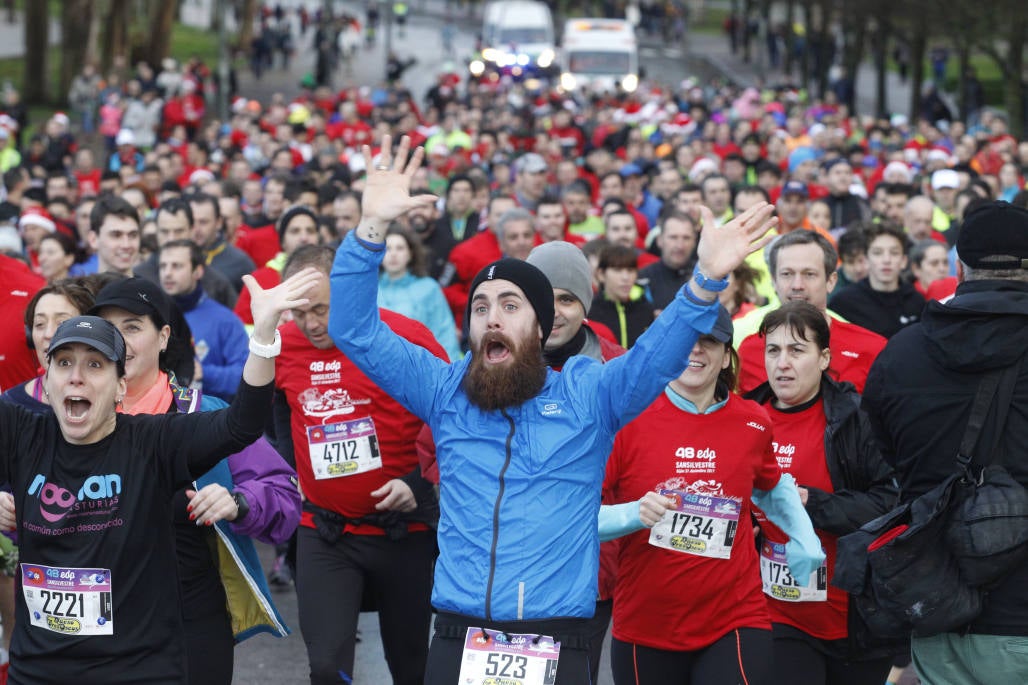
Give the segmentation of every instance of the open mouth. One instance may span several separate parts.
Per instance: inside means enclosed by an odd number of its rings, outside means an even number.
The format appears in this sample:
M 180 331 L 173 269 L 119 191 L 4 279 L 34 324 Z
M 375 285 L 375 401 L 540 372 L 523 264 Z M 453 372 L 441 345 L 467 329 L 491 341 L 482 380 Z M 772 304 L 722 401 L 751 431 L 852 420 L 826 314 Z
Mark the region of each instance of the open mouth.
M 693 369 L 701 369 L 706 368 L 706 364 L 698 361 L 694 361 L 690 360 L 688 364 L 688 368 Z
M 91 405 L 90 401 L 80 397 L 67 397 L 64 402 L 64 408 L 66 417 L 73 421 L 80 421 L 84 419 L 88 412 Z
M 504 343 L 497 341 L 492 341 L 486 344 L 485 352 L 486 360 L 491 363 L 499 363 L 504 361 L 510 357 L 510 350 Z

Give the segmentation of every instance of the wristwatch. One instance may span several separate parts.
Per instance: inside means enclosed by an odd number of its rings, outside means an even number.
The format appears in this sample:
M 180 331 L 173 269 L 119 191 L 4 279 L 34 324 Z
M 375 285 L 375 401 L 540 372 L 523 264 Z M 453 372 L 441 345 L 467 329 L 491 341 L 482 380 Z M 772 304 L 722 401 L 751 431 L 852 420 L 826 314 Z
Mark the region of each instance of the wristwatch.
M 279 332 L 276 328 L 273 341 L 270 345 L 257 342 L 251 334 L 249 341 L 249 351 L 255 355 L 265 358 L 270 359 L 277 357 L 281 351 L 281 337 Z
M 239 521 L 246 517 L 250 510 L 249 505 L 244 495 L 238 491 L 232 491 L 232 497 L 237 507 L 238 511 L 235 521 Z
M 698 268 L 694 268 L 693 277 L 700 288 L 712 292 L 718 292 L 726 290 L 730 284 L 727 276 L 722 279 L 711 279 L 704 275 Z

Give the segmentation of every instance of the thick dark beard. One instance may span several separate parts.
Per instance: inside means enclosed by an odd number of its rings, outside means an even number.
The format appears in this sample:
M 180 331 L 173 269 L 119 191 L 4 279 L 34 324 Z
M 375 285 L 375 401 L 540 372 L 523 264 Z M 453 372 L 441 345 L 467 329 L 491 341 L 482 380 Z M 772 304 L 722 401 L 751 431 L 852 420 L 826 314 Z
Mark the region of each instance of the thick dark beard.
M 518 345 L 502 334 L 489 332 L 485 334 L 472 354 L 472 359 L 463 381 L 463 388 L 470 402 L 485 411 L 492 411 L 517 406 L 538 395 L 545 383 L 547 368 L 543 360 L 541 342 L 537 337 L 527 340 Z M 489 342 L 502 342 L 510 351 L 513 362 L 500 366 L 489 366 L 485 360 L 485 351 Z

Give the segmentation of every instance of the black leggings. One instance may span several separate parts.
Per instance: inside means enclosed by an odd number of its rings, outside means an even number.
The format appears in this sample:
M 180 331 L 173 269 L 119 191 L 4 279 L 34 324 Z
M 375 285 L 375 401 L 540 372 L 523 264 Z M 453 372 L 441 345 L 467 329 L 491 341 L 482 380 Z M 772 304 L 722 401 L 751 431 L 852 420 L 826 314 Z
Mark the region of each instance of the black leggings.
M 730 632 L 705 648 L 691 651 L 673 651 L 652 648 L 612 639 L 611 648 L 611 667 L 616 685 L 767 685 L 772 665 L 772 639 L 770 631 L 752 628 L 739 628 Z M 794 679 L 793 684 L 807 682 Z
M 613 599 L 597 600 L 595 613 L 592 619 L 589 619 L 590 625 L 589 631 L 590 671 L 591 681 L 594 685 L 598 682 L 598 678 L 603 646 L 607 631 L 611 622 Z
M 188 685 L 231 685 L 233 675 L 234 639 L 227 611 L 221 611 L 205 617 L 185 619 L 184 623 L 188 668 Z
M 343 534 L 334 544 L 327 543 L 314 529 L 300 526 L 297 533 L 298 549 L 296 586 L 300 625 L 310 660 L 312 685 L 337 685 L 352 677 L 358 617 L 365 594 L 373 600 L 379 616 L 384 655 L 395 685 L 421 685 L 427 656 L 431 613 L 432 569 L 436 551 L 434 531 L 411 532 L 401 541 L 392 541 L 384 536 Z
M 800 682 L 806 685 L 881 685 L 889 674 L 893 660 L 892 655 L 873 659 L 856 661 L 841 656 L 848 650 L 847 640 L 825 641 L 805 634 L 789 626 L 774 624 L 774 656 L 775 670 L 771 685 L 795 685 Z

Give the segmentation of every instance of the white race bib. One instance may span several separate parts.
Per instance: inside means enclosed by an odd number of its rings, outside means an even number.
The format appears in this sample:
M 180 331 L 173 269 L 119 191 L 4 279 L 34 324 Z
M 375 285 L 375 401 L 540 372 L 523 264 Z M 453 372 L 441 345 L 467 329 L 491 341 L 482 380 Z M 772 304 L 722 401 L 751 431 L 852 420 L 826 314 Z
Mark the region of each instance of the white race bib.
M 328 479 L 349 476 L 382 468 L 382 461 L 379 449 L 377 436 L 372 418 L 366 417 L 348 421 L 307 427 L 307 433 L 310 459 L 313 473 L 316 480 Z
M 689 493 L 679 490 L 660 489 L 659 494 L 670 499 L 673 505 L 653 527 L 650 532 L 649 543 L 654 546 L 704 557 L 725 559 L 729 558 L 737 529 L 741 510 L 741 499 Z
M 786 561 L 785 544 L 765 541 L 761 544 L 760 557 L 761 573 L 763 592 L 774 599 L 789 602 L 820 602 L 827 601 L 827 567 L 824 563 L 817 569 L 802 583 L 791 575 Z
M 528 634 L 511 634 L 471 626 L 467 632 L 458 681 L 459 685 L 551 685 L 555 682 L 561 643 L 554 642 L 552 637 Z
M 112 595 L 111 572 L 107 569 L 62 568 L 22 563 L 22 587 L 31 625 L 53 632 L 69 635 L 113 635 Z

